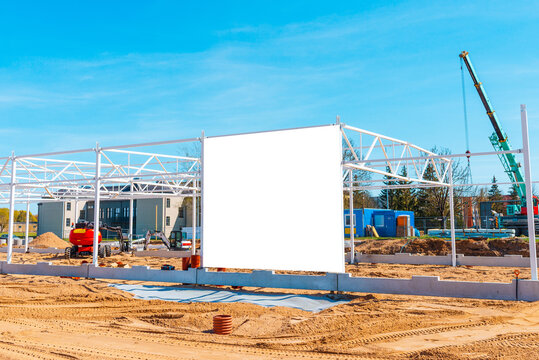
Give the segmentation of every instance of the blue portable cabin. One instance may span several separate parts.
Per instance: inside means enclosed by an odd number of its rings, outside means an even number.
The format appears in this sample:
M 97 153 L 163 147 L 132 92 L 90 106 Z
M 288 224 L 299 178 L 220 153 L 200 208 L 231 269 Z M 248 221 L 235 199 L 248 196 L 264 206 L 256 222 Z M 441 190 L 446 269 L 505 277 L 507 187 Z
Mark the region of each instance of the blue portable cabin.
M 354 237 L 365 237 L 365 229 L 364 220 L 363 209 L 353 209 L 354 221 Z M 345 238 L 350 238 L 350 210 L 344 210 Z
M 414 211 L 407 211 L 384 209 L 374 209 L 366 208 L 364 209 L 354 209 L 353 211 L 355 219 L 355 228 L 354 237 L 364 237 L 365 235 L 366 226 L 370 225 L 375 227 L 380 237 L 396 237 L 397 229 L 396 221 L 398 216 L 403 215 L 408 215 L 410 218 L 410 226 L 415 227 Z M 345 238 L 350 238 L 350 211 L 345 209 L 344 212 Z

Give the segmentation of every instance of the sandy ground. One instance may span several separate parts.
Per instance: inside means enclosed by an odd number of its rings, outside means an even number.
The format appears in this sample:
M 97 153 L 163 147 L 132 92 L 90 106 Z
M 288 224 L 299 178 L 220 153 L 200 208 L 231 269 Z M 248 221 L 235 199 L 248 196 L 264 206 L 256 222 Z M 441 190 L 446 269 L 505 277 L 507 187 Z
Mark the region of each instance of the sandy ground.
M 539 353 L 539 302 L 534 303 L 360 294 L 346 294 L 352 302 L 331 308 L 316 314 L 289 308 L 266 308 L 249 304 L 218 304 L 204 303 L 182 304 L 170 302 L 135 300 L 129 294 L 107 286 L 109 282 L 96 280 L 81 280 L 47 277 L 0 275 L 0 359 L 239 359 L 467 359 L 489 359 L 501 356 L 508 359 L 535 359 Z M 211 333 L 212 319 L 215 314 L 229 314 L 233 316 L 234 332 L 227 337 Z
M 348 265 L 345 270 L 355 276 L 378 277 L 405 278 L 411 278 L 412 275 L 419 275 L 438 276 L 443 280 L 459 280 L 489 282 L 509 282 L 515 278 L 514 271 L 517 268 L 494 267 L 482 267 L 478 266 L 470 267 L 460 267 L 454 268 L 449 266 L 429 265 L 405 265 L 383 264 L 379 263 L 375 264 L 364 264 Z M 98 260 L 106 266 L 115 266 L 119 262 L 130 265 L 147 265 L 153 268 L 159 268 L 164 264 L 169 264 L 174 265 L 177 269 L 181 269 L 181 258 L 137 257 L 130 254 L 118 254 L 104 259 Z M 65 260 L 63 254 L 44 254 L 32 253 L 28 254 L 18 253 L 13 253 L 13 263 L 24 263 L 51 262 L 57 265 L 80 265 L 82 261 L 86 260 L 91 262 L 91 257 L 87 256 L 80 258 Z M 531 279 L 529 268 L 520 268 L 520 279 Z M 0 254 L 0 259 L 4 260 L 7 254 Z M 244 271 L 237 269 L 227 269 L 227 271 Z

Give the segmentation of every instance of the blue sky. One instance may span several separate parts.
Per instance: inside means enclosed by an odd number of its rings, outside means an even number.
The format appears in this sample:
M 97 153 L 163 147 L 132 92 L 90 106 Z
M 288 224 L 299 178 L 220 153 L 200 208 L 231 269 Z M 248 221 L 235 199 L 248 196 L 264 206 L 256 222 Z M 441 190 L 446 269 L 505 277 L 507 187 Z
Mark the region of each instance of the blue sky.
M 344 123 L 409 141 L 423 147 L 448 147 L 455 153 L 465 152 L 465 144 L 459 54 L 463 49 L 468 51 L 505 129 L 515 147 L 521 145 L 519 104 L 528 104 L 534 173 L 539 174 L 539 62 L 539 2 L 469 1 L 457 2 L 273 1 L 263 5 L 257 2 L 117 1 L 55 1 L 41 2 L 21 1 L 0 3 L 0 114 L 3 138 L 0 144 L 0 153 L 8 155 L 12 150 L 19 154 L 91 147 L 97 142 L 109 145 L 199 136 L 202 129 L 209 135 L 332 123 L 338 113 Z M 490 151 L 490 124 L 466 73 L 471 151 Z M 487 181 L 495 173 L 501 182 L 506 180 L 497 158 L 472 162 L 474 181 Z

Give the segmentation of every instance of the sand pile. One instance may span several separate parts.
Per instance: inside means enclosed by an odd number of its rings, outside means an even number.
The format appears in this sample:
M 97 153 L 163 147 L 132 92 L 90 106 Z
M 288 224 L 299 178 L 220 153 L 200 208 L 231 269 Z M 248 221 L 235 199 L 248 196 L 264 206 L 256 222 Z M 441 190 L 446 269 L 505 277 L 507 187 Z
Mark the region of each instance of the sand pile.
M 70 243 L 63 240 L 51 232 L 47 232 L 37 237 L 32 241 L 29 244 L 30 247 L 39 248 L 65 248 L 71 246 Z

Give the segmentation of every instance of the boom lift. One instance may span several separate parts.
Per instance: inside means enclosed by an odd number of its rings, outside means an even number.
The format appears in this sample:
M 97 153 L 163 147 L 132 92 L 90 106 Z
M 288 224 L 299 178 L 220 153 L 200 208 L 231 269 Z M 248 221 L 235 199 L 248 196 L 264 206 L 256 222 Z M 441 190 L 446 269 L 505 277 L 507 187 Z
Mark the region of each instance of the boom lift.
M 526 232 L 527 227 L 526 222 L 526 217 L 528 209 L 526 202 L 526 190 L 523 176 L 520 170 L 520 164 L 517 162 L 513 153 L 497 154 L 511 182 L 513 182 L 513 187 L 520 200 L 520 204 L 514 205 L 507 205 L 506 210 L 507 215 L 501 218 L 500 226 L 516 229 L 517 235 Z M 477 75 L 469 57 L 469 53 L 463 50 L 459 56 L 460 56 L 467 68 L 494 130 L 489 139 L 495 151 L 512 151 L 507 135 L 503 130 L 496 114 L 491 104 L 484 88 Z M 533 211 L 534 215 L 538 215 L 538 198 L 533 195 Z
M 80 256 L 81 255 L 91 255 L 93 251 L 94 223 L 78 222 L 75 226 L 75 228 L 70 231 L 69 240 L 71 242 L 72 246 L 65 249 L 65 258 L 68 259 Z M 102 239 L 101 231 L 98 231 L 98 255 L 102 258 L 111 256 L 111 249 L 110 245 L 105 245 L 101 243 Z M 99 230 L 105 229 L 115 231 L 118 229 L 104 226 L 106 227 L 101 226 Z M 121 228 L 120 233 L 121 235 Z
M 71 230 L 69 239 L 72 244 L 73 245 L 65 250 L 65 258 L 69 259 L 81 255 L 87 255 L 92 254 L 93 248 L 93 240 L 94 224 L 88 222 L 82 221 L 75 224 L 75 228 Z M 111 256 L 111 246 L 101 244 L 102 232 L 106 230 L 117 234 L 121 252 L 126 252 L 131 250 L 130 245 L 126 238 L 124 238 L 121 226 L 110 226 L 106 224 L 101 224 L 99 228 L 98 241 L 98 255 L 102 258 Z

